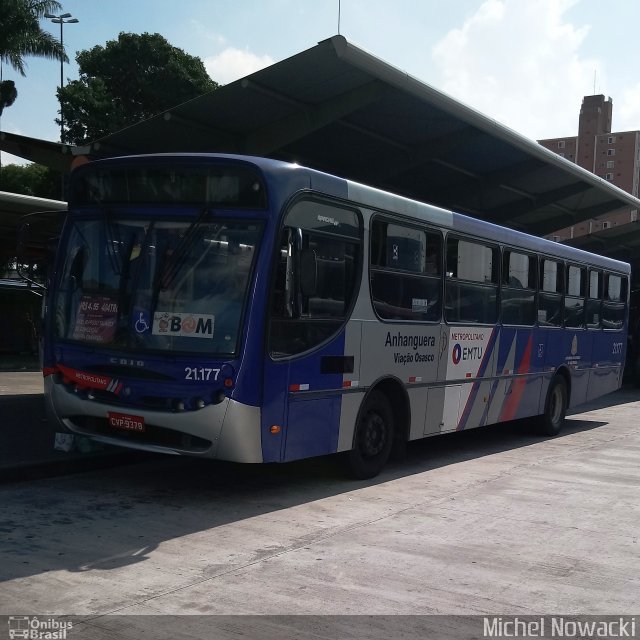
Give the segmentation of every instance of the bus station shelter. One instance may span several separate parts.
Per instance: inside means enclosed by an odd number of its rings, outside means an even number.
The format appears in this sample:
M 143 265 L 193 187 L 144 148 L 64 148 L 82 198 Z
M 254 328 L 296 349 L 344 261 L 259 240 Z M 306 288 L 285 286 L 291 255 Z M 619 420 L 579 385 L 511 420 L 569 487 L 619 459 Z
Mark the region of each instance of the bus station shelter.
M 163 152 L 224 152 L 266 156 L 295 162 L 409 197 L 540 236 L 623 207 L 640 208 L 640 200 L 506 127 L 357 47 L 341 36 L 334 36 L 301 53 L 81 148 L 30 139 L 7 133 L 0 134 L 0 149 L 52 166 L 68 168 L 80 159 Z

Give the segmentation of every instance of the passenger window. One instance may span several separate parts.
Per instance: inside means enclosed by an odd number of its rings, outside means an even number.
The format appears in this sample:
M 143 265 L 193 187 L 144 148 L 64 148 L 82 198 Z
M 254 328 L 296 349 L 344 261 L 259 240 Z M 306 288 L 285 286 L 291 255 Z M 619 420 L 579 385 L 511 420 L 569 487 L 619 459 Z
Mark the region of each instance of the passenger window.
M 441 317 L 441 299 L 442 243 L 440 235 L 411 226 L 394 223 L 377 217 L 371 224 L 371 266 L 370 270 L 372 302 L 377 315 L 383 319 L 418 321 L 439 321 Z
M 603 276 L 602 272 L 594 270 L 589 270 L 589 279 L 586 304 L 586 323 L 588 328 L 599 328 L 601 321 L 601 310 L 603 290 Z
M 538 322 L 540 326 L 550 326 L 559 327 L 563 325 L 564 264 L 560 262 L 543 258 L 540 262 L 540 291 L 538 301 Z
M 502 289 L 501 301 L 502 311 L 502 323 L 506 324 L 532 326 L 535 322 L 535 293 L 537 277 L 536 271 L 537 263 L 537 257 L 508 250 L 503 252 Z
M 584 327 L 584 311 L 585 303 L 584 299 L 586 286 L 586 269 L 578 267 L 570 264 L 567 269 L 567 277 L 565 303 L 565 327 L 572 328 L 579 328 Z
M 607 274 L 605 281 L 605 293 L 602 305 L 602 326 L 606 329 L 621 329 L 624 321 L 627 295 L 627 278 L 617 275 Z
M 447 241 L 446 268 L 446 278 L 445 319 L 450 322 L 458 322 L 491 324 L 497 321 L 498 309 L 497 304 L 499 260 L 499 251 L 497 247 L 450 237 Z
M 276 357 L 289 356 L 309 350 L 330 339 L 344 324 L 357 291 L 357 278 L 360 271 L 361 250 L 359 217 L 355 211 L 341 208 L 322 202 L 304 200 L 295 204 L 286 216 L 277 257 L 277 271 L 271 298 L 271 317 L 269 341 L 270 353 Z

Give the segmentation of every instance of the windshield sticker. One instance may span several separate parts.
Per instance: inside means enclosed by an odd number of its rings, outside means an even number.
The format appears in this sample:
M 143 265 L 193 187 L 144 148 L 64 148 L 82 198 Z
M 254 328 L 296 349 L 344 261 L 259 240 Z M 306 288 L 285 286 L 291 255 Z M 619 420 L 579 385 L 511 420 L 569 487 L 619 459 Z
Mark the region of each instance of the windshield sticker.
M 154 312 L 152 335 L 163 335 L 173 337 L 213 338 L 215 319 L 214 315 L 184 313 Z
M 118 303 L 113 299 L 106 296 L 83 295 L 81 299 L 78 308 L 72 339 L 105 344 L 110 343 L 113 339 L 115 333 L 118 309 Z
M 150 328 L 149 321 L 150 320 L 148 311 L 140 311 L 136 310 L 135 317 L 134 328 L 137 333 L 140 334 L 147 332 Z

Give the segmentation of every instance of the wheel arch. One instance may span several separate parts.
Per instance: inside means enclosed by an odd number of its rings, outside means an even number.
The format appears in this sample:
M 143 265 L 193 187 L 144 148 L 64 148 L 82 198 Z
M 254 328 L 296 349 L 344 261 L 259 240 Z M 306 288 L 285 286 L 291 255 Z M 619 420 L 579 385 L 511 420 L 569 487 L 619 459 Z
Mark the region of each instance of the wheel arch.
M 559 367 L 556 371 L 554 375 L 558 375 L 562 377 L 566 385 L 567 395 L 567 407 L 571 406 L 570 405 L 571 399 L 571 374 L 568 368 L 564 365 Z
M 394 426 L 394 439 L 403 442 L 408 441 L 409 437 L 411 418 L 410 400 L 405 387 L 398 378 L 392 377 L 385 377 L 377 380 L 370 386 L 361 403 L 358 413 L 356 424 L 359 423 L 362 412 L 366 406 L 368 398 L 373 391 L 378 391 L 384 394 L 388 400 L 392 411 Z M 354 429 L 352 445 L 355 443 L 356 434 Z

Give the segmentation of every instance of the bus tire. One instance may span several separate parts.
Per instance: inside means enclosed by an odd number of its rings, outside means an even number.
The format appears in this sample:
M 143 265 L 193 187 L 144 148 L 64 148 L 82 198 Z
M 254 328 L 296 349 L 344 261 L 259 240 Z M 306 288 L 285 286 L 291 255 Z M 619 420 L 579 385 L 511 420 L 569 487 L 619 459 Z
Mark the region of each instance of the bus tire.
M 545 436 L 553 436 L 558 435 L 563 426 L 568 403 L 568 394 L 566 381 L 562 375 L 555 374 L 551 381 L 547 394 L 544 413 L 540 418 L 538 424 L 538 434 Z
M 634 361 L 633 366 L 633 383 L 635 388 L 640 388 L 640 358 Z
M 387 396 L 379 391 L 372 391 L 367 398 L 361 410 L 355 432 L 353 447 L 346 455 L 347 470 L 350 476 L 357 479 L 369 479 L 379 474 L 389 459 L 394 439 L 394 429 L 393 412 Z

